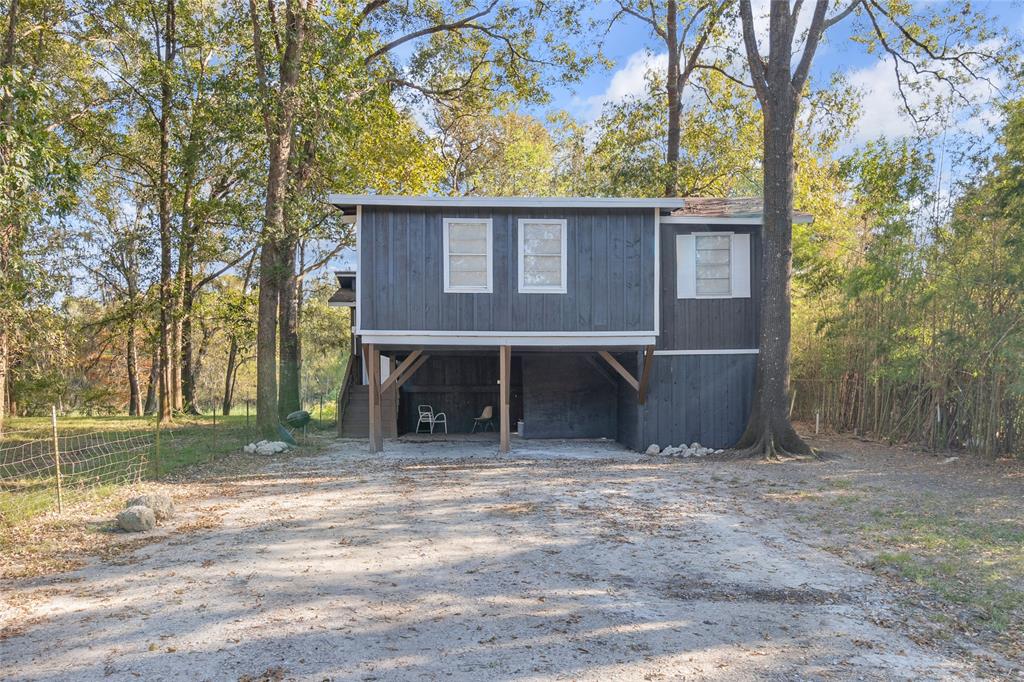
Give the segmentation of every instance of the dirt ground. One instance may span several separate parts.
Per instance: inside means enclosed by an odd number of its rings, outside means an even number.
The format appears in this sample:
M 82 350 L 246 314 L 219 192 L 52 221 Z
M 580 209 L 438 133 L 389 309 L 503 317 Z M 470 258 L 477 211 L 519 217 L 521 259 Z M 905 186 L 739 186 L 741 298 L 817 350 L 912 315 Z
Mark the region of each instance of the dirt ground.
M 319 457 L 279 459 L 206 500 L 187 502 L 178 523 L 190 532 L 164 529 L 158 541 L 66 574 L 0 582 L 0 679 L 392 680 L 401 679 L 523 680 L 968 679 L 1021 676 L 998 634 L 945 636 L 927 619 L 929 591 L 894 570 L 879 570 L 873 538 L 860 521 L 882 502 L 906 499 L 899 485 L 933 476 L 936 490 L 947 489 L 957 462 L 860 445 L 848 440 L 818 443 L 845 455 L 823 463 L 684 462 L 639 456 L 607 443 L 520 443 L 512 458 L 497 457 L 491 445 L 388 443 L 386 457 L 369 457 L 360 443 L 343 443 Z M 1024 482 L 1010 467 L 987 473 L 1019 501 Z M 971 476 L 978 493 L 989 488 L 980 476 Z

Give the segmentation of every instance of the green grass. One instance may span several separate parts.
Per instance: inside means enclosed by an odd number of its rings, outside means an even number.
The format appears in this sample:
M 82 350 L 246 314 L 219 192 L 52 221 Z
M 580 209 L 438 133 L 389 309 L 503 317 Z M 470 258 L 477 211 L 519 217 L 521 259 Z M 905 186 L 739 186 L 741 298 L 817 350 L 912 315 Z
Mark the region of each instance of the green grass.
M 136 464 L 142 454 L 147 462 L 140 476 L 145 480 L 158 479 L 186 467 L 211 461 L 220 456 L 238 451 L 241 447 L 257 438 L 254 417 L 247 419 L 244 414 L 228 416 L 177 417 L 173 425 L 162 427 L 159 433 L 160 445 L 156 447 L 156 424 L 152 418 L 122 417 L 63 417 L 58 420 L 58 434 L 64 442 L 75 442 L 74 434 L 96 434 L 96 438 L 122 439 L 127 434 L 145 438 L 153 444 L 131 457 Z M 35 461 L 39 474 L 34 476 L 31 467 L 0 466 L 0 528 L 23 523 L 39 515 L 55 510 L 57 506 L 56 482 L 52 465 L 44 467 L 45 462 Z M 85 493 L 90 500 L 105 494 L 116 495 L 121 485 L 133 478 L 126 466 L 113 465 L 100 476 L 75 476 L 68 473 L 70 468 L 65 462 L 63 485 L 65 506 L 71 506 L 82 500 Z M 5 450 L 30 441 L 45 441 L 44 460 L 53 456 L 47 440 L 52 436 L 49 418 L 31 417 L 11 419 L 5 424 L 5 437 L 0 443 L 0 458 Z
M 1024 604 L 1024 524 L 1002 520 L 980 521 L 945 511 L 895 508 L 873 511 L 873 522 L 865 527 L 877 540 L 898 550 L 879 553 L 873 562 L 876 567 L 888 567 L 907 579 L 932 590 L 949 602 L 970 609 L 973 618 L 985 621 L 988 628 L 1000 633 L 1019 621 Z

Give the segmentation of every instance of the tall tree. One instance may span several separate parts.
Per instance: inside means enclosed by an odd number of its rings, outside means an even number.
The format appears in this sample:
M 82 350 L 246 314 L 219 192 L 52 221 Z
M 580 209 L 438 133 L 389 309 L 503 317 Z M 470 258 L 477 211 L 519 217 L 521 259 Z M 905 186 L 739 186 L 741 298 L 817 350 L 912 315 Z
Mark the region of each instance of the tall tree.
M 323 140 L 316 132 L 330 127 L 328 119 L 349 106 L 360 106 L 367 100 L 399 90 L 411 90 L 426 98 L 449 98 L 477 88 L 538 93 L 540 66 L 553 66 L 575 75 L 587 64 L 550 34 L 538 40 L 535 24 L 552 15 L 564 26 L 578 27 L 578 11 L 559 12 L 543 6 L 528 8 L 495 0 L 483 4 L 436 2 L 404 4 L 372 0 L 356 7 L 320 5 L 313 0 L 287 0 L 280 14 L 273 3 L 265 9 L 250 0 L 249 10 L 256 81 L 266 140 L 266 184 L 264 222 L 261 240 L 257 344 L 257 419 L 264 434 L 276 431 L 279 416 L 278 371 L 278 334 L 283 310 L 287 327 L 292 328 L 292 249 L 298 238 L 288 210 L 289 191 L 304 184 L 304 169 L 314 163 Z M 411 48 L 414 54 L 404 69 L 394 57 L 397 51 Z M 293 387 L 298 373 L 288 366 L 285 373 Z M 541 60 L 533 54 L 538 44 L 550 54 Z M 290 342 L 285 361 L 290 365 L 294 356 Z M 331 92 L 332 99 L 317 97 L 317 92 Z M 287 399 L 297 398 L 291 390 Z
M 815 0 L 807 30 L 798 30 L 803 1 L 774 0 L 769 4 L 768 53 L 764 57 L 758 44 L 757 27 L 750 0 L 740 0 L 740 16 L 748 69 L 763 113 L 763 212 L 760 340 L 755 398 L 748 424 L 736 448 L 769 457 L 787 453 L 811 455 L 811 450 L 794 429 L 789 418 L 792 246 L 792 221 L 794 186 L 794 147 L 797 116 L 815 54 L 825 32 L 855 12 L 867 20 L 869 37 L 894 61 L 897 75 L 909 69 L 914 74 L 943 80 L 957 95 L 964 78 L 976 78 L 980 69 L 996 61 L 996 56 L 978 46 L 977 41 L 990 36 L 984 17 L 969 10 L 951 12 L 935 21 L 912 23 L 912 8 L 904 2 L 877 0 L 849 0 L 829 17 L 830 0 Z M 958 37 L 955 45 L 934 35 L 936 27 Z
M 645 23 L 664 44 L 667 51 L 667 66 L 663 81 L 666 95 L 667 121 L 665 148 L 666 175 L 665 195 L 671 197 L 680 196 L 679 166 L 684 90 L 697 69 L 722 68 L 709 62 L 702 65 L 702 59 L 716 38 L 725 34 L 725 14 L 732 3 L 727 0 L 667 0 L 663 2 L 652 0 L 617 0 L 619 8 L 613 17 L 613 22 L 623 16 L 633 17 Z

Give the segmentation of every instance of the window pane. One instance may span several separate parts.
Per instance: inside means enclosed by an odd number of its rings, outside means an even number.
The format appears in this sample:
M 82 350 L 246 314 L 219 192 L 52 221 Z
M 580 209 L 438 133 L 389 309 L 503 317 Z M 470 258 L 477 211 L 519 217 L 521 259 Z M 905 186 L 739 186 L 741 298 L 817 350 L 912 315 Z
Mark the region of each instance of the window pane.
M 696 235 L 696 247 L 698 250 L 705 249 L 729 249 L 731 246 L 731 235 Z
M 728 263 L 721 265 L 708 265 L 698 263 L 697 268 L 697 279 L 730 279 L 730 267 Z
M 561 259 L 557 256 L 526 256 L 524 260 L 524 286 L 535 286 L 556 287 L 561 286 Z
M 524 254 L 551 254 L 556 255 L 561 253 L 561 227 L 557 225 L 537 224 L 524 223 Z
M 451 271 L 449 274 L 449 285 L 455 287 L 472 287 L 485 288 L 487 284 L 486 272 L 474 271 Z
M 449 268 L 450 272 L 486 272 L 487 267 L 486 256 L 474 256 L 454 255 L 450 257 Z
M 450 254 L 487 254 L 487 223 L 449 223 L 449 235 L 448 246 Z
M 696 283 L 696 293 L 699 295 L 729 295 L 731 291 L 730 279 L 725 278 L 721 279 L 698 279 Z
M 730 250 L 726 249 L 698 249 L 696 253 L 698 265 L 706 263 L 711 264 L 728 264 L 730 261 Z

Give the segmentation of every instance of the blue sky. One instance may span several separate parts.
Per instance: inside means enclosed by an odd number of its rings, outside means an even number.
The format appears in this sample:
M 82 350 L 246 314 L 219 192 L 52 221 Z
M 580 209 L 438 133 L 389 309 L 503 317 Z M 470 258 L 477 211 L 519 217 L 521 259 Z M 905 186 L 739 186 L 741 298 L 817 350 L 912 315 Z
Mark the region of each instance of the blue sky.
M 855 146 L 881 134 L 894 136 L 913 133 L 913 123 L 900 112 L 891 62 L 867 54 L 863 46 L 850 40 L 851 35 L 858 27 L 857 20 L 851 17 L 829 31 L 816 56 L 812 76 L 817 82 L 826 82 L 836 72 L 843 73 L 863 93 L 864 115 L 850 143 Z M 651 35 L 649 27 L 636 19 L 628 18 L 617 21 L 604 40 L 604 54 L 616 64 L 611 70 L 596 68 L 572 91 L 562 90 L 555 92 L 551 109 L 563 109 L 582 120 L 590 120 L 598 113 L 603 102 L 617 99 L 641 91 L 643 84 L 642 74 L 651 63 L 664 58 L 664 45 Z M 991 17 L 994 25 L 1006 28 L 1019 38 L 1024 38 L 1024 3 L 1020 0 L 983 0 L 973 3 L 973 7 Z M 597 17 L 609 17 L 615 4 L 607 0 L 598 4 Z M 764 14 L 767 0 L 755 0 L 755 14 Z M 930 3 L 918 1 L 916 5 L 925 10 Z M 805 2 L 806 9 L 813 6 L 813 2 Z

